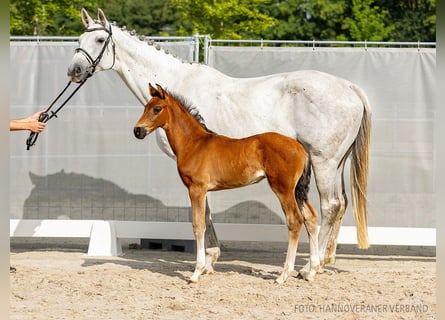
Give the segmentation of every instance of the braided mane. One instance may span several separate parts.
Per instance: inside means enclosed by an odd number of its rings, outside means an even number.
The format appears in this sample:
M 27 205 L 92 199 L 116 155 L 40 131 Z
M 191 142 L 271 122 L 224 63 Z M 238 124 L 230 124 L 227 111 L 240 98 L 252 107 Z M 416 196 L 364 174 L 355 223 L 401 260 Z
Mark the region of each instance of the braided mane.
M 150 46 L 153 46 L 156 50 L 164 52 L 165 54 L 169 54 L 173 56 L 175 58 L 179 59 L 179 57 L 175 54 L 171 52 L 167 49 L 163 49 L 161 45 L 153 40 L 149 39 L 147 36 L 143 35 L 138 35 L 136 31 L 134 30 L 128 31 L 125 25 L 124 27 L 120 27 L 120 29 L 131 37 L 135 39 L 145 43 Z M 186 61 L 182 59 L 180 59 L 182 63 L 188 63 L 192 64 L 195 62 Z M 116 22 L 114 20 L 111 24 L 116 27 L 118 27 Z

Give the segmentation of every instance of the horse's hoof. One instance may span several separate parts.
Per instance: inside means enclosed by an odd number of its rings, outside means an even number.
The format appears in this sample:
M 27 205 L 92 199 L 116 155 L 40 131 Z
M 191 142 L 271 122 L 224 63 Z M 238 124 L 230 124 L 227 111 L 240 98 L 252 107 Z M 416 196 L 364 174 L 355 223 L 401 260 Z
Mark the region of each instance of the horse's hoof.
M 213 248 L 208 248 L 206 249 L 206 253 L 211 259 L 213 263 L 219 258 L 220 254 L 220 248 L 218 247 L 211 247 Z
M 324 266 L 328 265 L 335 264 L 336 258 L 335 260 L 335 256 L 330 256 L 332 257 L 327 257 L 322 261 L 322 265 Z
M 215 247 L 211 248 L 207 248 L 206 251 L 206 264 L 205 266 L 206 274 L 212 274 L 214 273 L 214 269 L 213 266 L 216 262 L 220 255 L 220 248 L 218 247 Z
M 211 266 L 206 266 L 206 274 L 210 275 L 215 273 L 214 268 L 210 265 Z

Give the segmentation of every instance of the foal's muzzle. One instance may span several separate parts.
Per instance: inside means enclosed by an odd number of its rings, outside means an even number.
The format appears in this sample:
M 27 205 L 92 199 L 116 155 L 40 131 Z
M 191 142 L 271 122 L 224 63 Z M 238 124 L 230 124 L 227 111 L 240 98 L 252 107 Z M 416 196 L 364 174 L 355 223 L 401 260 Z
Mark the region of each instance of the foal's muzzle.
M 135 137 L 139 139 L 143 139 L 147 134 L 147 132 L 146 128 L 142 127 L 135 127 L 134 129 L 134 133 Z

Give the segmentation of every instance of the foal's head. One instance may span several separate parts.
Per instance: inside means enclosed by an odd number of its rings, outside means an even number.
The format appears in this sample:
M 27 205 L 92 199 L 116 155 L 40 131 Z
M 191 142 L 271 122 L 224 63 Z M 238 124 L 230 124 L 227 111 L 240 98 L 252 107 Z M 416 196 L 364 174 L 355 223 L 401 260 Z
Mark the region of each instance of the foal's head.
M 166 108 L 169 102 L 170 97 L 159 84 L 156 89 L 149 83 L 149 90 L 152 97 L 145 107 L 143 114 L 136 124 L 134 128 L 134 134 L 138 139 L 142 139 L 156 129 L 160 127 L 164 127 L 166 125 L 169 116 L 167 108 Z

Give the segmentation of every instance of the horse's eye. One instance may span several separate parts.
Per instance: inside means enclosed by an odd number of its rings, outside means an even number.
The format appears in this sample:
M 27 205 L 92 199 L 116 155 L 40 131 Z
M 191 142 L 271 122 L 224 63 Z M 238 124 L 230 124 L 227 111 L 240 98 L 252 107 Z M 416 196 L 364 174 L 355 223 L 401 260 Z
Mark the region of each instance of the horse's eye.
M 161 112 L 162 108 L 161 106 L 157 106 L 153 108 L 153 113 L 156 115 Z
M 105 42 L 105 38 L 99 38 L 98 37 L 97 42 L 101 44 Z

